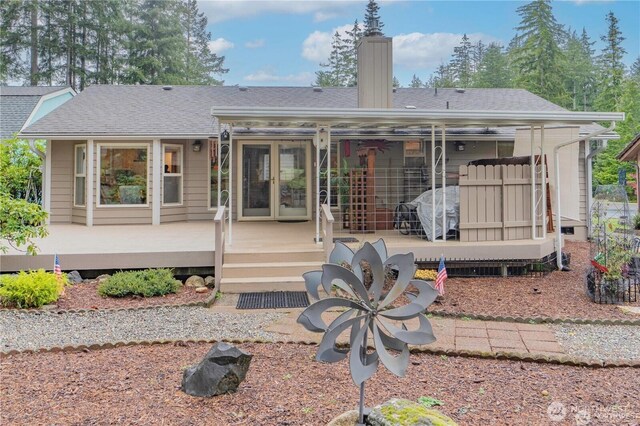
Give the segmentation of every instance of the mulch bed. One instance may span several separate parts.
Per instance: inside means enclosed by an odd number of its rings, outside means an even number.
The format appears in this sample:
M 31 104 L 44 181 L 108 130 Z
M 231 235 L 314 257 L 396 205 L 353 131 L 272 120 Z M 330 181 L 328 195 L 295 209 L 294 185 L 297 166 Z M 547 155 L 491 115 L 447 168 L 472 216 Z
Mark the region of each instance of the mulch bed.
M 55 309 L 65 310 L 72 309 L 103 309 L 126 308 L 137 308 L 160 305 L 164 306 L 171 305 L 182 305 L 197 302 L 204 302 L 211 293 L 211 290 L 205 293 L 196 293 L 194 287 L 182 286 L 177 293 L 164 296 L 148 297 L 133 296 L 120 298 L 104 297 L 100 296 L 97 291 L 98 284 L 97 281 L 86 281 L 82 283 L 69 286 L 65 288 L 65 292 L 55 304 Z M 11 309 L 5 308 L 0 306 L 0 309 Z
M 445 284 L 446 295 L 440 303 L 435 303 L 429 310 L 433 312 L 442 311 L 450 313 L 504 316 L 571 318 L 594 319 L 640 319 L 638 315 L 626 314 L 614 305 L 608 305 L 593 303 L 586 294 L 584 281 L 589 263 L 589 243 L 567 241 L 565 251 L 571 253 L 571 272 L 555 271 L 543 277 L 449 278 Z M 640 306 L 639 302 L 626 305 Z
M 138 346 L 86 352 L 23 354 L 6 357 L 0 360 L 2 407 L 0 411 L 0 424 L 89 424 L 93 425 L 122 424 L 152 425 L 159 424 L 192 425 L 323 425 L 342 412 L 355 408 L 359 392 L 350 379 L 347 360 L 334 364 L 321 364 L 313 360 L 317 347 L 288 344 L 246 344 L 238 345 L 254 355 L 249 374 L 237 393 L 208 399 L 190 397 L 179 390 L 183 369 L 198 362 L 212 345 L 192 343 L 185 346 L 171 345 Z M 507 424 L 512 425 L 550 424 L 547 409 L 552 402 L 562 402 L 568 410 L 567 420 L 556 424 L 575 424 L 575 413 L 584 410 L 591 416 L 591 424 L 634 424 L 640 420 L 640 383 L 637 379 L 638 370 L 629 368 L 595 369 L 555 365 L 414 354 L 406 378 L 396 378 L 381 367 L 366 386 L 366 405 L 375 405 L 395 396 L 416 400 L 419 396 L 431 396 L 446 403 L 440 410 L 463 425 Z
M 182 286 L 177 293 L 147 298 L 138 296 L 125 297 L 121 298 L 103 297 L 99 295 L 97 291 L 98 284 L 95 280 L 67 287 L 64 294 L 56 303 L 59 309 L 98 309 L 121 308 L 134 308 L 158 305 L 179 305 L 196 302 L 202 302 L 209 296 L 210 292 L 204 293 L 196 293 L 194 287 Z

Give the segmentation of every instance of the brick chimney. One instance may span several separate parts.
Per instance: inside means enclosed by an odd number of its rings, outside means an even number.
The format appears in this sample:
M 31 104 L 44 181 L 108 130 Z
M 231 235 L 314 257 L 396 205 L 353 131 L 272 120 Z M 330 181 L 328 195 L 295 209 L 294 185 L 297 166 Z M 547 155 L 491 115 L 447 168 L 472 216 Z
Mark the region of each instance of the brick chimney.
M 357 71 L 358 105 L 359 108 L 392 108 L 393 86 L 392 43 L 392 38 L 383 36 L 382 33 L 374 29 L 368 33 L 370 34 L 363 37 L 360 41 L 357 48 L 357 53 L 358 67 Z

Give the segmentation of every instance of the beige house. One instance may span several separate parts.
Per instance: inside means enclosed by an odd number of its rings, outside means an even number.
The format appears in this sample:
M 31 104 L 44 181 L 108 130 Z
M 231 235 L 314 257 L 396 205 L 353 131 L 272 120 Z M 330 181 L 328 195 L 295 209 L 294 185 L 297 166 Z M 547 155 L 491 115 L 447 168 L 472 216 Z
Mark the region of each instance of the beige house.
M 53 252 L 60 254 L 64 269 L 100 269 L 160 266 L 215 269 L 225 291 L 302 287 L 300 274 L 321 262 L 335 237 L 356 245 L 384 236 L 392 251 L 413 251 L 417 258 L 514 259 L 540 259 L 562 248 L 561 232 L 580 239 L 586 238 L 591 140 L 615 139 L 618 135 L 593 123 L 623 120 L 622 113 L 570 112 L 522 89 L 420 89 L 392 87 L 391 38 L 366 37 L 360 44 L 358 88 L 165 86 L 93 86 L 20 133 L 24 139 L 47 139 L 44 207 L 50 214 L 52 236 L 41 243 L 42 255 L 28 260 L 15 254 L 4 256 L 3 270 L 36 266 Z M 419 199 L 420 229 L 413 234 L 398 224 L 397 206 Z
M 635 162 L 636 164 L 636 176 L 640 176 L 640 134 L 637 134 L 632 140 L 617 156 L 618 160 L 622 161 Z M 640 208 L 640 197 L 638 197 L 638 205 Z

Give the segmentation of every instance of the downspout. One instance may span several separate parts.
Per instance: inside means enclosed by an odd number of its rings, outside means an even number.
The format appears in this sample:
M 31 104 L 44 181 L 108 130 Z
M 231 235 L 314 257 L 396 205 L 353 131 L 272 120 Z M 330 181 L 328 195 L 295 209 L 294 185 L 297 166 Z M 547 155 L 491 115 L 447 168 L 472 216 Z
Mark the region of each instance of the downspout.
M 589 152 L 585 159 L 585 164 L 587 187 L 587 229 L 588 235 L 591 235 L 592 225 L 591 220 L 591 216 L 590 212 L 592 201 L 593 196 L 592 185 L 593 176 L 592 175 L 593 171 L 592 170 L 593 167 L 592 160 L 595 156 L 602 152 L 607 148 L 608 141 L 604 138 L 602 146 L 594 150 Z M 589 141 L 587 141 L 586 145 L 589 150 L 591 149 Z
M 607 132 L 615 130 L 616 124 L 613 120 L 609 128 L 599 130 L 583 137 L 579 137 L 559 144 L 554 147 L 554 158 L 556 203 L 556 261 L 559 271 L 564 269 L 562 262 L 562 245 L 561 222 L 561 209 L 560 202 L 561 198 L 560 193 L 560 183 L 559 170 L 560 166 L 559 157 L 559 149 L 572 144 L 577 143 L 583 140 L 588 141 L 593 138 Z

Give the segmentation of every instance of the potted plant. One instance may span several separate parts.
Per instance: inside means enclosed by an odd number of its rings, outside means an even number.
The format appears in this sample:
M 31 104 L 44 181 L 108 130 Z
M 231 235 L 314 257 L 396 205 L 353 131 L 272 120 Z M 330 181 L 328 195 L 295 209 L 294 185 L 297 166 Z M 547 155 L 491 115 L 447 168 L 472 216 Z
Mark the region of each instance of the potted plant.
M 633 218 L 633 222 L 634 232 L 636 236 L 640 236 L 640 214 L 636 214 Z

